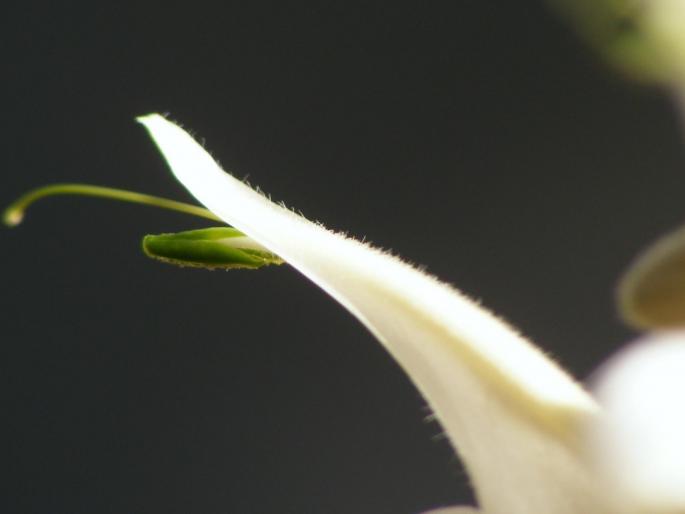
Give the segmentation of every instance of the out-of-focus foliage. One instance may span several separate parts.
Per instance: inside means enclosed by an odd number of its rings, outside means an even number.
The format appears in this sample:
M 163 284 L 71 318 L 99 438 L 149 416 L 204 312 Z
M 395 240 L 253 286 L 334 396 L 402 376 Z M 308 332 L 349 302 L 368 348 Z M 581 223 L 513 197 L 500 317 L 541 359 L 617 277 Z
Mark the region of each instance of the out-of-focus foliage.
M 685 83 L 685 3 L 680 0 L 548 0 L 549 4 L 569 19 L 583 39 L 593 47 L 613 66 L 633 78 L 646 82 L 672 86 Z

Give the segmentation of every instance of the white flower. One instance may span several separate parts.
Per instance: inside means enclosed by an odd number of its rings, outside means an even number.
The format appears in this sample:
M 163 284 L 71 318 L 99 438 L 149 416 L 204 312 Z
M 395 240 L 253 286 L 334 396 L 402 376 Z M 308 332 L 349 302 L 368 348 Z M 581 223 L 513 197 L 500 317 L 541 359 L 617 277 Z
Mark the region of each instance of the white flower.
M 601 373 L 599 405 L 596 400 L 539 350 L 502 321 L 454 289 L 391 256 L 359 242 L 331 232 L 270 201 L 221 170 L 208 153 L 183 130 L 157 114 L 140 118 L 165 156 L 174 174 L 205 207 L 292 265 L 356 316 L 380 341 L 404 369 L 432 407 L 469 472 L 481 511 L 490 514 L 554 514 L 685 513 L 685 377 L 685 333 L 654 334 L 618 357 Z M 439 512 L 471 512 L 470 508 L 460 507 Z

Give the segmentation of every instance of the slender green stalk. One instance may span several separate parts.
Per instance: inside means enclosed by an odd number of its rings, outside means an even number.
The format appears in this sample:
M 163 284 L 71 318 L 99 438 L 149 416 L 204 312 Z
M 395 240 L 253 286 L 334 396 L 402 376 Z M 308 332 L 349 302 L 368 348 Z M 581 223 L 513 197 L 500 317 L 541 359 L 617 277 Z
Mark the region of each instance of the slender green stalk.
M 151 206 L 175 211 L 216 221 L 223 221 L 207 209 L 194 205 L 126 190 L 75 183 L 65 183 L 61 184 L 54 184 L 34 189 L 21 196 L 6 209 L 3 214 L 3 222 L 8 226 L 12 227 L 18 225 L 23 219 L 25 211 L 30 205 L 39 200 L 50 196 L 67 195 L 75 195 L 97 197 Z

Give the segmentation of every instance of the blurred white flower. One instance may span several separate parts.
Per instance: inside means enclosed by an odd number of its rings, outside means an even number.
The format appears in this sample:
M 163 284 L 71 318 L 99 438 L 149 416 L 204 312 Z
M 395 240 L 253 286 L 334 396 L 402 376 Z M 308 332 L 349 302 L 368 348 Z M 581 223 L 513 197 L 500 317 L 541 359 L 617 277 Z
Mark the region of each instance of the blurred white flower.
M 183 130 L 157 114 L 138 119 L 149 131 L 177 178 L 213 213 L 289 263 L 343 305 L 366 326 L 391 353 L 428 401 L 470 474 L 481 512 L 489 514 L 600 514 L 685 513 L 685 497 L 685 333 L 654 334 L 615 358 L 601 371 L 598 388 L 601 405 L 542 352 L 498 318 L 451 287 L 397 259 L 357 241 L 333 233 L 272 202 L 221 170 L 208 153 Z M 455 507 L 435 511 L 443 514 L 477 512 L 467 507 Z

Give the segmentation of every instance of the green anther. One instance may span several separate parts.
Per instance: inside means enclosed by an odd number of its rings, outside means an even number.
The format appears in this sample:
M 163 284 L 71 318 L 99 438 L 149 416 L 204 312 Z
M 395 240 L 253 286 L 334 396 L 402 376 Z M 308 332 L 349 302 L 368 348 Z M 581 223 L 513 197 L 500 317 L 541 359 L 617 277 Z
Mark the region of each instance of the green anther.
M 143 240 L 143 250 L 147 256 L 175 265 L 213 269 L 229 269 L 242 268 L 255 269 L 267 265 L 284 263 L 281 259 L 256 243 L 234 228 L 228 227 L 213 227 L 210 228 L 167 234 L 145 236 Z

